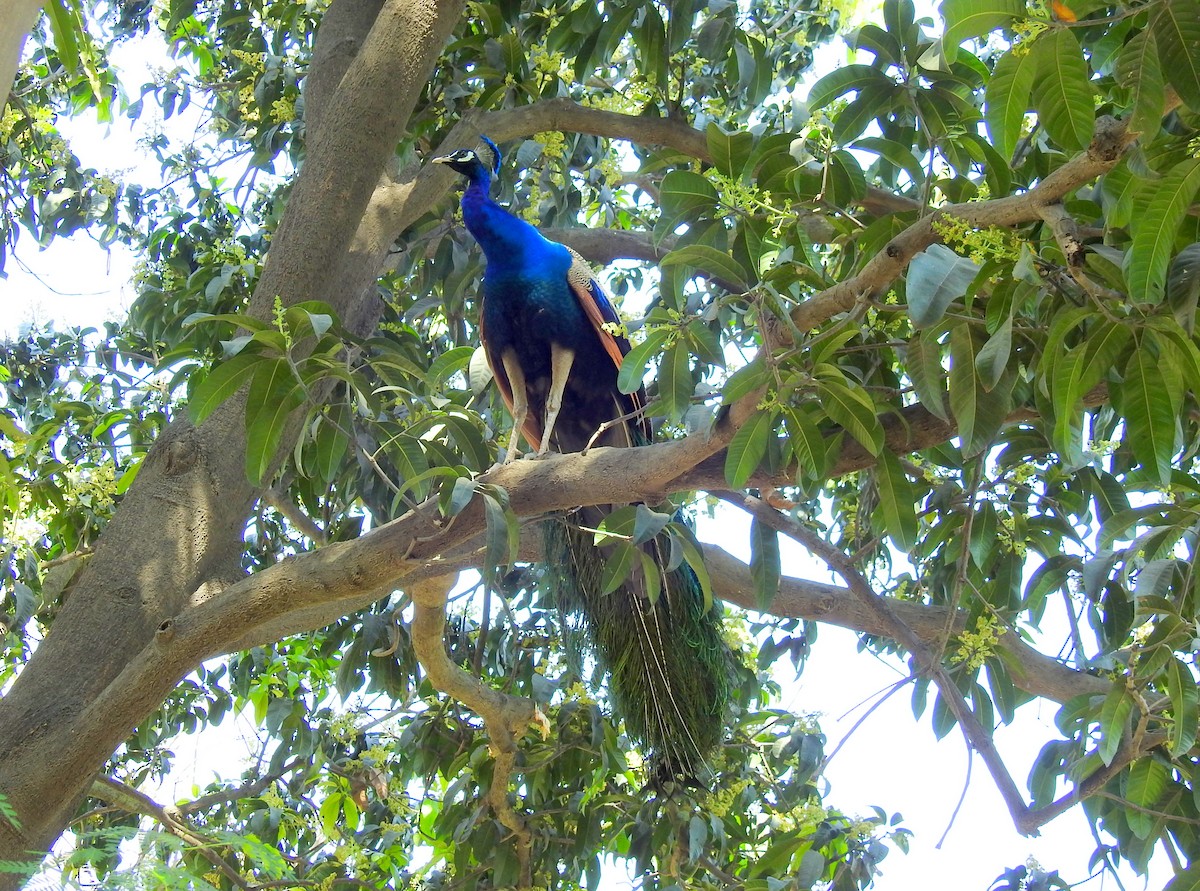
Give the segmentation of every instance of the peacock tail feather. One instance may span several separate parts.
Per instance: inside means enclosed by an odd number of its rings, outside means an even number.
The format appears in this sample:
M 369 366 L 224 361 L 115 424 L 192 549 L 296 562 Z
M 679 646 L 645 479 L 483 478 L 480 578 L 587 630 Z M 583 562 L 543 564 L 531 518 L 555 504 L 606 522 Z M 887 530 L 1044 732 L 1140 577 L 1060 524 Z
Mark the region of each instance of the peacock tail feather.
M 604 549 L 594 544 L 591 531 L 605 515 L 603 509 L 585 508 L 570 515 L 553 518 L 542 524 L 549 590 L 568 625 L 580 631 L 574 637 L 609 675 L 609 693 L 615 711 L 623 717 L 627 733 L 650 755 L 656 777 L 681 781 L 702 777 L 710 754 L 721 742 L 736 680 L 737 661 L 722 633 L 720 604 L 705 608 L 703 591 L 693 570 L 685 562 L 669 572 L 655 540 L 646 544 L 662 574 L 662 588 L 656 602 L 652 603 L 637 572 L 616 590 L 603 595 L 601 581 L 606 559 Z

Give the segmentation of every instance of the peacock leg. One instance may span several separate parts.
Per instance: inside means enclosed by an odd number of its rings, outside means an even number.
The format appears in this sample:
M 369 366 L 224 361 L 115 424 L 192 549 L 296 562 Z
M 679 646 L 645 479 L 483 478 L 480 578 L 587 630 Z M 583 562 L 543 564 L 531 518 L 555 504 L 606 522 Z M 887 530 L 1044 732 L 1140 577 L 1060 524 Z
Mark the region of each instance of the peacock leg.
M 522 432 L 528 415 L 528 399 L 524 374 L 519 361 L 514 351 L 508 349 L 501 358 L 512 391 L 512 405 L 513 427 L 506 454 L 503 460 L 504 465 L 510 463 L 517 457 Z
M 561 408 L 563 396 L 575 355 L 575 351 L 552 342 L 551 349 L 551 383 L 546 402 L 546 414 L 544 432 L 537 454 L 541 456 L 547 453 L 557 417 Z

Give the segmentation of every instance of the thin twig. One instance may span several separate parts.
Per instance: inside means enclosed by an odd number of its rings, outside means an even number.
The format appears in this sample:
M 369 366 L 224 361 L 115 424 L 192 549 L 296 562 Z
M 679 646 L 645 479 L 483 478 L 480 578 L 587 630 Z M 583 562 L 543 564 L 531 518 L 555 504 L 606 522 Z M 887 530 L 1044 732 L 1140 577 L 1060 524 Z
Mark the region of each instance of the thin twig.
M 218 842 L 200 833 L 184 820 L 169 813 L 165 808 L 137 789 L 108 777 L 101 776 L 95 780 L 90 791 L 91 795 L 111 803 L 127 811 L 151 817 L 161 824 L 166 830 L 190 845 L 236 886 L 249 891 L 250 886 L 244 878 L 219 855 L 215 849 Z
M 826 770 L 833 759 L 866 720 L 893 695 L 903 687 L 915 680 L 917 676 L 910 675 L 895 682 L 886 689 L 855 722 L 830 753 L 823 760 L 818 773 L 822 773 Z
M 316 544 L 325 544 L 327 540 L 326 533 L 293 501 L 283 492 L 273 486 L 265 489 L 262 495 L 264 501 L 283 516 L 292 526 Z
M 277 772 L 272 772 L 252 781 L 247 782 L 235 788 L 207 794 L 182 804 L 165 806 L 164 811 L 174 816 L 182 817 L 186 815 L 211 808 L 221 804 L 227 804 L 244 798 L 257 796 L 266 788 L 301 765 L 304 759 L 296 758 L 289 762 Z
M 974 749 L 969 745 L 966 747 L 967 759 L 967 767 L 962 790 L 960 796 L 942 836 L 936 844 L 935 849 L 940 850 L 950 832 L 965 801 L 971 781 Z

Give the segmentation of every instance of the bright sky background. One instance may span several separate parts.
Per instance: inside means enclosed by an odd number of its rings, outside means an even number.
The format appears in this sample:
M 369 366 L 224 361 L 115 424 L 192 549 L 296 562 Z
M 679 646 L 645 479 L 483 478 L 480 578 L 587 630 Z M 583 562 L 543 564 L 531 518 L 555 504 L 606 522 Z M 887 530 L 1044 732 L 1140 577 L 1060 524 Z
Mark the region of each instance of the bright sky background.
M 937 742 L 926 717 L 915 723 L 911 712 L 911 688 L 904 688 L 873 713 L 837 754 L 825 776 L 832 788 L 825 804 L 865 815 L 873 804 L 904 815 L 903 825 L 915 832 L 909 856 L 892 849 L 875 886 L 883 891 L 928 891 L 932 889 L 986 890 L 997 875 L 1031 857 L 1072 885 L 1085 880 L 1095 840 L 1079 807 L 1045 827 L 1040 838 L 1019 837 L 980 758 L 975 758 L 967 796 L 940 850 L 936 846 L 950 824 L 967 776 L 967 749 L 958 729 Z M 130 280 L 135 262 L 132 253 L 119 244 L 105 250 L 85 236 L 57 241 L 42 252 L 24 232 L 0 286 L 0 337 L 12 337 L 31 322 L 54 323 L 58 327 L 99 324 L 121 316 L 134 295 Z M 858 651 L 854 634 L 824 625 L 803 675 L 793 682 L 790 663 L 782 659 L 778 677 L 786 682 L 782 705 L 797 713 L 818 713 L 830 752 L 846 736 L 872 699 L 905 675 L 898 667 Z M 204 746 L 181 742 L 171 783 L 155 794 L 161 800 L 190 797 L 217 773 L 232 779 L 257 747 L 252 719 L 241 715 L 204 737 Z M 157 163 L 141 151 L 128 121 L 121 119 L 108 128 L 86 121 L 62 122 L 74 149 L 86 165 L 150 183 L 158 177 Z M 1058 736 L 1053 721 L 1057 706 L 1052 703 L 1023 708 L 1014 725 L 997 730 L 996 742 L 1023 793 L 1030 767 L 1044 742 Z M 748 522 L 727 510 L 714 521 L 701 519 L 699 535 L 749 559 Z M 793 543 L 782 541 L 785 574 L 826 581 L 831 578 Z M 1128 888 L 1161 888 L 1173 873 L 1160 852 L 1145 883 L 1126 869 L 1122 877 Z M 129 84 L 137 84 L 146 63 L 127 45 L 114 55 Z M 813 71 L 825 71 L 846 53 L 835 47 L 823 50 Z M 1108 875 L 1086 884 L 1087 889 L 1118 888 Z M 628 888 L 628 880 L 606 876 L 605 887 Z

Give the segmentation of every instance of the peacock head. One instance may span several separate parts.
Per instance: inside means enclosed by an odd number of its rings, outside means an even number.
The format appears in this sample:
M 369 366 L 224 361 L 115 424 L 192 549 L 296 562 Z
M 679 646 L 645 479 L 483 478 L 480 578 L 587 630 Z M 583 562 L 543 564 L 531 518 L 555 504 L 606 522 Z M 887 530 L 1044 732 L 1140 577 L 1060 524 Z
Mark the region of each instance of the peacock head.
M 495 143 L 486 136 L 481 136 L 481 143 L 476 149 L 459 149 L 447 155 L 434 158 L 432 162 L 445 164 L 473 181 L 481 178 L 486 182 L 500 170 L 501 153 Z

